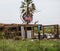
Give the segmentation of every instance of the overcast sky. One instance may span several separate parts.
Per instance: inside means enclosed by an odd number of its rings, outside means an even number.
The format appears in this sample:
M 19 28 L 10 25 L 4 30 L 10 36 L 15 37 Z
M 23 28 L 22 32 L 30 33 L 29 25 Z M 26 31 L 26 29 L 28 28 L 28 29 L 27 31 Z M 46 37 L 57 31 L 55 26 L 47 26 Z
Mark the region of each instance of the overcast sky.
M 30 23 L 33 23 L 38 20 L 39 22 L 37 23 L 42 24 L 60 24 L 60 0 L 33 0 L 36 6 L 36 10 L 33 17 L 33 21 Z M 20 18 L 20 11 L 19 6 L 20 8 L 21 2 L 23 0 L 0 0 L 0 23 L 10 23 L 8 24 L 15 23 L 22 23 L 21 19 Z

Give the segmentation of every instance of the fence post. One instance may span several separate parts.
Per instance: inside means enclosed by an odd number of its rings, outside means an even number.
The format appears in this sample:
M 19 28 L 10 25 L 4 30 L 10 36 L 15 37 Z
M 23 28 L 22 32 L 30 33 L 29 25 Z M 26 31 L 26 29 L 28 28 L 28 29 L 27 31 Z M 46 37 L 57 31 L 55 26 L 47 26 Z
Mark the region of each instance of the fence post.
M 39 24 L 38 26 L 38 38 L 40 41 L 40 30 L 41 26 Z

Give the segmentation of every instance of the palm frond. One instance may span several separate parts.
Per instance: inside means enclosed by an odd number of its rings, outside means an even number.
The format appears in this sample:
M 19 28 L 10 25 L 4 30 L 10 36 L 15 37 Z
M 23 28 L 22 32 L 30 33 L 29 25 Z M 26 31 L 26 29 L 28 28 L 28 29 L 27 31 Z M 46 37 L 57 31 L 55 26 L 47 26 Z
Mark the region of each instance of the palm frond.
M 31 2 L 33 0 L 23 0 L 26 2 Z
M 34 1 L 31 0 L 24 0 L 28 5 Z
M 32 3 L 32 9 L 35 10 L 36 10 L 35 7 L 34 3 Z
M 22 9 L 22 13 L 21 11 L 22 14 L 25 10 L 26 9 Z
M 25 2 L 21 2 L 22 4 L 20 8 L 24 8 L 25 4 Z

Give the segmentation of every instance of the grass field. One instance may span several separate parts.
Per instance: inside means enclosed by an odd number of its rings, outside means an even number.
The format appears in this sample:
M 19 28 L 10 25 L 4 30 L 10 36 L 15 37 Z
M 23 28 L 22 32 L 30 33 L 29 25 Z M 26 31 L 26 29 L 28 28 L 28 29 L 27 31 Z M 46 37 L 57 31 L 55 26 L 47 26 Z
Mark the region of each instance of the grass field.
M 56 39 L 52 40 L 51 39 L 49 40 L 44 39 L 46 40 L 39 40 L 41 41 L 37 40 L 24 40 L 26 41 L 21 40 L 17 40 L 7 39 L 9 40 L 4 39 L 2 40 L 1 38 L 0 43 L 0 51 L 60 51 L 60 40 L 54 40 Z

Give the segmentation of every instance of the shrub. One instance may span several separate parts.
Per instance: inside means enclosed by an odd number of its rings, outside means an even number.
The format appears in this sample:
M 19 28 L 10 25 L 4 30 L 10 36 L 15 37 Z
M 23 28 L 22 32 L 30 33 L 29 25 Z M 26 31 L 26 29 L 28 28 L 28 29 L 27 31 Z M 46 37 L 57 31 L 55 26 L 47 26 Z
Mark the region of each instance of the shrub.
M 3 39 L 5 35 L 5 33 L 4 32 L 0 32 L 0 39 Z
M 21 40 L 23 38 L 20 36 L 16 36 L 15 35 L 14 40 Z

